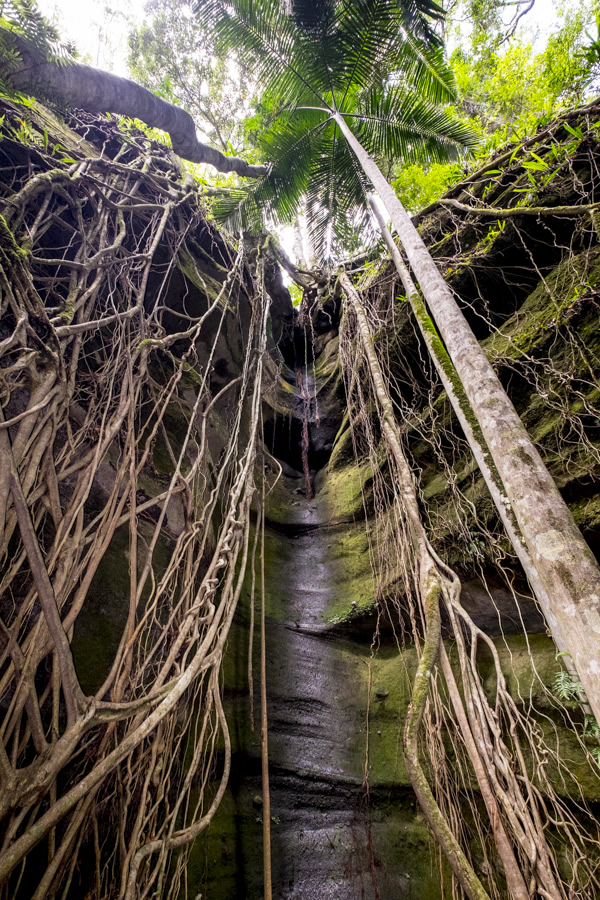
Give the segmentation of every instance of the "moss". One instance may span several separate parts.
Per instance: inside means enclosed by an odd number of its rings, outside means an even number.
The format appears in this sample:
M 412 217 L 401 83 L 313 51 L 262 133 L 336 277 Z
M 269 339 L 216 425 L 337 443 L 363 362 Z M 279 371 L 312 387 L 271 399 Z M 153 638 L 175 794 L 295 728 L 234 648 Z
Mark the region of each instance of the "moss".
M 354 453 L 352 443 L 352 433 L 349 424 L 349 413 L 345 411 L 342 423 L 336 435 L 333 445 L 331 454 L 326 471 L 326 483 L 334 470 L 340 465 L 354 460 Z
M 19 265 L 23 263 L 28 259 L 29 253 L 26 249 L 20 247 L 8 225 L 4 216 L 0 215 L 0 249 L 9 266 Z
M 552 338 L 561 324 L 570 317 L 574 308 L 588 289 L 595 289 L 600 282 L 600 248 L 595 248 L 573 257 L 568 257 L 549 274 L 528 297 L 517 312 L 505 323 L 501 329 L 485 342 L 486 350 L 491 357 L 497 359 L 506 358 L 512 360 L 529 353 Z
M 196 287 L 212 301 L 216 300 L 224 285 L 216 279 L 210 276 L 204 271 L 200 271 L 197 261 L 185 250 L 181 250 L 178 257 L 178 267 L 187 280 Z M 219 305 L 224 309 L 227 305 L 227 298 L 225 291 Z
M 98 690 L 108 673 L 127 618 L 130 585 L 129 562 L 129 537 L 127 527 L 117 529 L 109 547 L 100 563 L 90 586 L 87 599 L 75 625 L 72 648 L 76 668 L 84 693 L 91 694 Z
M 473 437 L 486 461 L 490 476 L 497 489 L 504 495 L 504 486 L 489 449 L 476 416 L 468 399 L 462 382 L 451 359 L 438 335 L 436 327 L 431 318 L 427 313 L 424 302 L 420 294 L 416 293 L 413 297 L 412 304 L 414 312 L 422 326 L 425 333 L 427 343 L 432 353 L 437 360 L 452 387 L 452 391 L 463 415 L 471 430 Z M 506 514 L 510 520 L 515 534 L 520 534 L 520 529 L 511 507 L 507 507 Z
M 355 464 L 341 468 L 334 468 L 328 467 L 326 481 L 322 491 L 317 498 L 317 502 L 326 508 L 328 523 L 333 524 L 346 521 L 352 521 L 359 517 L 364 520 L 363 501 L 364 493 L 372 478 L 371 468 L 368 462 L 360 465 Z
M 556 647 L 550 636 L 538 635 L 516 635 L 499 638 L 494 641 L 509 693 L 518 705 L 532 706 L 534 720 L 545 743 L 552 748 L 556 748 L 567 769 L 560 768 L 552 756 L 545 757 L 546 774 L 559 794 L 571 793 L 578 794 L 580 785 L 586 798 L 593 801 L 600 800 L 600 779 L 596 770 L 587 760 L 572 725 L 564 720 L 553 702 L 553 683 L 560 664 L 556 658 Z M 478 668 L 483 680 L 484 687 L 493 705 L 496 688 L 496 676 L 491 654 L 485 646 L 480 645 L 478 656 Z M 534 774 L 534 764 L 525 744 L 521 746 L 530 772 Z M 458 676 L 457 655 L 451 650 L 449 654 L 454 669 Z
M 326 607 L 323 611 L 323 619 L 331 624 L 349 621 L 358 616 L 372 610 L 375 604 L 375 586 L 371 570 L 368 539 L 364 525 L 360 523 L 333 528 L 327 530 L 327 558 L 330 569 L 330 597 Z
M 355 653 L 353 665 L 359 680 L 357 709 L 362 702 L 366 711 L 370 679 L 369 730 L 369 783 L 372 788 L 395 785 L 410 785 L 402 754 L 402 736 L 418 660 L 414 648 L 410 647 L 399 652 L 395 649 L 382 650 L 370 659 Z M 539 711 L 534 720 L 550 746 L 559 746 L 561 758 L 568 761 L 568 767 L 582 786 L 588 800 L 600 800 L 600 780 L 595 770 L 587 761 L 572 727 L 562 720 L 548 694 L 560 665 L 556 659 L 556 647 L 547 635 L 515 635 L 494 640 L 505 677 L 508 691 L 518 705 L 532 702 Z M 349 757 L 352 771 L 360 773 L 365 767 L 367 715 L 359 716 L 358 721 L 363 723 Z M 492 701 L 497 686 L 491 654 L 482 644 L 478 657 L 478 666 L 487 693 Z M 559 792 L 577 791 L 575 783 L 564 775 L 552 760 L 547 760 L 548 771 Z M 456 648 L 448 644 L 447 649 L 457 680 L 461 683 Z
M 250 900 L 260 900 L 262 880 L 262 851 L 257 852 L 262 836 L 262 829 L 257 812 L 252 809 L 251 796 L 240 795 L 237 789 L 230 787 L 226 792 L 219 808 L 206 832 L 193 844 L 188 861 L 185 883 L 181 895 L 182 899 L 196 896 L 209 897 L 213 900 L 228 900 L 233 897 L 244 897 Z
M 590 498 L 586 497 L 570 505 L 570 508 L 576 523 L 581 529 L 586 530 L 598 529 L 600 526 L 600 494 Z
M 313 373 L 315 378 L 320 382 L 324 380 L 325 384 L 339 371 L 339 337 L 337 336 L 327 343 L 315 362 Z M 322 384 L 321 384 L 320 389 L 326 385 Z
M 369 713 L 369 781 L 372 787 L 387 785 L 410 785 L 403 758 L 402 741 L 405 720 L 411 696 L 412 683 L 417 666 L 417 658 L 414 648 L 408 648 L 400 652 L 394 649 L 391 655 L 385 654 L 375 656 L 368 664 L 359 667 L 362 676 L 365 705 L 368 694 L 369 670 L 371 683 Z M 365 744 L 363 739 L 363 754 Z

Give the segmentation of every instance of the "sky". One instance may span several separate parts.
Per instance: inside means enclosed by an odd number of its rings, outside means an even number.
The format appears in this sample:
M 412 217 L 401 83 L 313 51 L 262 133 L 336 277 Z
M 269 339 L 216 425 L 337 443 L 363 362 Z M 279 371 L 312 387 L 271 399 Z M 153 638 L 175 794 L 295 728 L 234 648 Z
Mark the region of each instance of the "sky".
M 147 0 L 37 0 L 41 10 L 49 19 L 56 20 L 63 36 L 76 44 L 84 62 L 123 76 L 127 76 L 127 35 L 131 25 L 144 22 L 144 7 Z M 534 6 L 522 22 L 533 33 L 538 32 L 541 43 L 556 21 L 556 14 L 553 0 L 535 0 Z
M 127 76 L 127 36 L 131 26 L 144 21 L 144 8 L 146 0 L 114 0 L 107 2 L 100 0 L 38 0 L 38 6 L 46 17 L 56 22 L 63 37 L 75 43 L 83 61 L 96 67 L 111 71 L 118 75 Z

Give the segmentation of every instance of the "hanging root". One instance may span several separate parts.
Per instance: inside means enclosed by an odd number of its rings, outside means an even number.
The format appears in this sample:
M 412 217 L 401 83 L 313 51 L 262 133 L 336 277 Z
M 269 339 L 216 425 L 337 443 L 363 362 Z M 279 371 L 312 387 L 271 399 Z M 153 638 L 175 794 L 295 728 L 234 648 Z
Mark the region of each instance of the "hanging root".
M 134 140 L 117 142 L 117 157 L 58 162 L 38 147 L 29 168 L 20 166 L 22 147 L 4 140 L 5 155 L 16 151 L 12 180 L 4 186 L 0 214 L 0 452 L 0 604 L 1 794 L 0 898 L 26 896 L 31 900 L 77 895 L 138 900 L 154 895 L 176 900 L 184 883 L 188 849 L 212 819 L 226 787 L 232 750 L 221 702 L 221 668 L 225 646 L 242 587 L 247 562 L 268 308 L 258 260 L 227 244 L 205 221 L 199 196 L 181 185 L 167 150 L 140 147 Z M 221 334 L 234 323 L 244 346 L 239 370 L 224 384 L 213 373 Z M 202 243 L 211 249 L 210 285 L 195 259 L 202 260 Z M 125 611 L 120 617 L 103 585 L 114 582 Z M 116 137 L 109 123 L 106 141 L 114 146 Z
M 440 646 L 441 632 L 441 616 L 440 611 L 441 585 L 436 573 L 432 572 L 425 587 L 424 600 L 426 626 L 421 655 L 416 674 L 404 731 L 404 758 L 408 774 L 421 808 L 437 841 L 464 891 L 471 900 L 490 900 L 488 895 L 460 847 L 436 801 L 419 759 L 419 732 L 429 695 L 429 689 Z
M 594 863 L 586 848 L 598 848 L 597 835 L 586 833 L 574 802 L 560 799 L 546 772 L 549 758 L 566 778 L 567 772 L 556 751 L 545 745 L 532 709 L 517 705 L 507 689 L 496 645 L 472 621 L 460 604 L 460 580 L 439 557 L 427 539 L 413 474 L 403 446 L 405 431 L 417 428 L 420 440 L 430 440 L 439 460 L 446 460 L 447 448 L 436 445 L 436 426 L 431 387 L 424 423 L 414 407 L 405 407 L 401 431 L 392 400 L 401 405 L 403 392 L 395 379 L 395 369 L 415 364 L 390 359 L 391 348 L 381 336 L 395 334 L 387 287 L 359 292 L 344 274 L 340 277 L 347 299 L 341 330 L 341 358 L 346 380 L 355 453 L 369 459 L 373 476 L 375 583 L 379 585 L 381 602 L 397 612 L 402 629 L 409 624 L 419 660 L 404 736 L 405 763 L 412 784 L 431 829 L 466 897 L 526 899 L 532 898 L 595 898 L 598 888 Z M 484 643 L 492 659 L 496 687 L 491 699 L 483 686 L 478 667 L 478 648 Z M 441 607 L 446 611 L 445 624 L 457 649 L 459 686 L 441 639 Z M 485 888 L 475 872 L 471 848 L 475 840 L 488 870 Z M 474 833 L 459 810 L 465 801 L 470 802 Z M 484 802 L 487 821 L 473 795 L 473 778 Z M 445 684 L 442 689 L 435 664 L 440 651 Z M 572 853 L 571 870 L 559 864 L 559 854 Z M 473 509 L 459 514 L 459 521 L 472 521 Z M 550 839 L 550 823 L 559 824 L 559 835 Z M 453 762 L 449 763 L 447 745 L 453 750 Z M 451 467 L 447 466 L 449 484 L 453 484 Z M 375 343 L 371 335 L 377 330 L 380 339 Z
M 341 281 L 356 316 L 359 332 L 382 417 L 382 429 L 385 441 L 393 458 L 395 472 L 398 476 L 402 500 L 415 557 L 418 575 L 418 589 L 425 620 L 425 638 L 413 689 L 410 711 L 406 721 L 404 739 L 405 761 L 408 773 L 417 798 L 433 832 L 459 882 L 471 900 L 489 900 L 487 894 L 461 849 L 437 804 L 419 760 L 418 749 L 418 734 L 428 697 L 431 678 L 438 654 L 441 630 L 440 597 L 444 577 L 432 555 L 420 518 L 412 474 L 403 449 L 390 398 L 374 347 L 372 335 L 360 297 L 347 276 L 342 273 Z

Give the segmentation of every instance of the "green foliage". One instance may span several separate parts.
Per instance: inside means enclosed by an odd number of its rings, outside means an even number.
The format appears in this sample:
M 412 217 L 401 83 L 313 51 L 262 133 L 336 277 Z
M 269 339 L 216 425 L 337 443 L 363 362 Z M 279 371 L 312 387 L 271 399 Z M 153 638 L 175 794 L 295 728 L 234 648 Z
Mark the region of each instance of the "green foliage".
M 296 308 L 300 306 L 303 296 L 303 289 L 295 283 L 293 282 L 287 286 L 290 293 L 292 301 L 292 305 Z
M 578 0 L 573 0 L 563 9 L 559 28 L 549 37 L 545 48 L 536 51 L 530 41 L 517 36 L 507 42 L 502 17 L 503 3 L 499 0 L 469 0 L 456 13 L 458 19 L 466 13 L 471 29 L 468 39 L 462 39 L 458 30 L 459 47 L 452 52 L 451 61 L 459 93 L 454 113 L 480 137 L 477 159 L 484 159 L 512 140 L 524 140 L 563 109 L 583 102 L 597 86 L 600 73 L 600 8 L 597 0 L 590 5 Z M 414 214 L 438 199 L 463 176 L 460 166 L 414 165 L 407 167 L 395 168 L 393 185 L 401 200 Z M 558 157 L 542 159 L 531 153 L 522 165 L 528 172 L 530 187 L 519 187 L 514 190 L 525 195 L 548 186 L 556 176 L 565 156 L 571 154 L 576 146 L 557 144 L 553 149 Z M 594 22 L 598 33 L 597 39 L 589 32 Z
M 35 0 L 0 0 L 0 93 L 13 99 L 23 100 L 23 95 L 14 89 L 11 83 L 10 74 L 21 64 L 23 51 L 30 52 L 40 59 L 66 64 L 76 56 L 74 45 L 62 41 L 58 32 L 40 12 Z
M 561 670 L 555 674 L 554 685 L 554 692 L 562 701 L 574 701 L 578 700 L 583 691 L 583 687 L 580 681 L 574 678 L 570 673 L 565 670 Z
M 413 214 L 418 212 L 442 196 L 450 186 L 459 180 L 463 172 L 462 165 L 455 163 L 434 163 L 428 166 L 422 166 L 415 164 L 402 166 L 397 177 L 392 181 L 392 185 L 399 198 L 407 210 Z
M 260 5 L 244 0 L 227 3 L 216 0 L 200 0 L 197 4 L 202 23 L 213 31 L 222 49 L 236 48 L 248 62 L 260 87 L 265 110 L 276 110 L 272 126 L 258 135 L 258 148 L 263 158 L 273 163 L 268 175 L 256 184 L 245 186 L 223 198 L 214 209 L 236 229 L 292 222 L 303 204 L 313 244 L 321 257 L 343 256 L 369 243 L 374 238 L 370 212 L 365 201 L 370 186 L 333 117 L 339 111 L 367 152 L 379 160 L 446 162 L 474 142 L 470 129 L 440 107 L 455 96 L 455 81 L 428 16 L 440 16 L 439 8 L 425 0 L 399 4 L 394 0 L 382 0 L 377 4 L 359 0 L 343 3 L 332 0 L 326 4 L 294 3 L 291 10 L 277 0 L 265 0 Z
M 245 136 L 242 120 L 248 112 L 253 85 L 232 51 L 218 52 L 213 43 L 210 31 L 194 17 L 192 0 L 151 0 L 146 5 L 147 22 L 130 33 L 128 62 L 131 75 L 136 81 L 170 102 L 185 108 L 192 116 L 208 141 L 223 152 L 236 155 L 242 150 Z
M 598 14 L 598 1 L 590 4 L 575 0 L 563 10 L 560 27 L 549 37 L 545 48 L 537 52 L 526 39 L 514 38 L 507 46 L 502 43 L 501 34 L 491 32 L 458 48 L 451 57 L 460 94 L 459 111 L 486 136 L 486 141 L 480 152 L 486 154 L 515 135 L 529 135 L 542 122 L 551 118 L 562 109 L 580 103 L 591 89 L 600 72 L 600 67 L 587 41 L 592 40 L 585 32 Z
M 576 708 L 583 708 L 582 698 L 585 696 L 583 686 L 578 679 L 565 670 L 561 670 L 555 674 L 553 686 L 554 694 L 562 701 L 568 703 Z M 600 725 L 593 715 L 585 714 L 584 718 L 582 736 L 595 742 L 596 746 L 590 748 L 590 752 L 596 763 L 600 768 L 600 747 L 598 743 L 600 739 Z M 557 654 L 557 658 L 561 656 L 571 656 L 564 651 Z
M 594 37 L 587 29 L 585 33 L 589 43 L 582 49 L 582 55 L 590 69 L 597 71 L 600 67 L 600 10 L 597 9 L 595 13 L 595 20 L 596 34 Z

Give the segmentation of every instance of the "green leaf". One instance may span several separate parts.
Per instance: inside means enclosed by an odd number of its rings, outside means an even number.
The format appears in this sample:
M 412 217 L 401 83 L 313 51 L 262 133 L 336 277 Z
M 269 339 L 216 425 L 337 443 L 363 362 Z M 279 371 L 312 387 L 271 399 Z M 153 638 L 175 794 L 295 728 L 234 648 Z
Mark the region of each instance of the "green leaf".
M 546 163 L 540 163 L 532 161 L 522 163 L 524 169 L 535 171 L 545 171 L 548 167 Z
M 532 157 L 544 168 L 548 168 L 548 164 L 540 157 L 533 151 L 530 151 Z
M 566 122 L 563 123 L 565 129 L 571 134 L 580 140 L 584 139 L 583 138 L 583 133 L 580 127 L 577 127 L 574 129 Z

